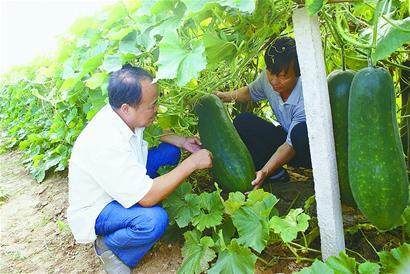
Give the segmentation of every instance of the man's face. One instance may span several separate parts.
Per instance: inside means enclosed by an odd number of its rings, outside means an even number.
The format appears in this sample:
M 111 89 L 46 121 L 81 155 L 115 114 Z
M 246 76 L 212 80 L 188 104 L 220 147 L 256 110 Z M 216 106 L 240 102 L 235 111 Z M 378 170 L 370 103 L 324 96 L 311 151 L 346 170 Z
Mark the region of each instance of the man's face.
M 150 83 L 152 82 L 148 79 L 141 81 L 142 96 L 139 104 L 134 107 L 127 105 L 127 124 L 133 129 L 141 127 L 146 127 L 150 125 L 154 121 L 157 111 L 157 103 L 158 95 L 157 88 L 156 84 Z
M 290 66 L 287 72 L 286 71 L 282 71 L 276 75 L 271 73 L 268 69 L 267 72 L 267 77 L 269 82 L 275 91 L 276 91 L 280 94 L 290 94 L 297 82 L 297 77 L 294 70 L 293 66 Z

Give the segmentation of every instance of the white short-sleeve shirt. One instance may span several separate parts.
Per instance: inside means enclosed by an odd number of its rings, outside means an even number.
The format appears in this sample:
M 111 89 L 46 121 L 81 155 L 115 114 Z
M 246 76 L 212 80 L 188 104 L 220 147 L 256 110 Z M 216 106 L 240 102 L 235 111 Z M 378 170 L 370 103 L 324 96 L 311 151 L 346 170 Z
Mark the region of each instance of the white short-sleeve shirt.
M 114 199 L 127 209 L 140 201 L 151 188 L 153 181 L 146 173 L 146 166 L 148 150 L 148 143 L 142 139 L 144 128 L 137 128 L 134 133 L 110 106 L 106 105 L 96 115 L 84 129 L 79 136 L 74 144 L 69 164 L 69 206 L 67 211 L 68 223 L 77 242 L 86 243 L 94 241 L 96 237 L 94 226 L 96 219 L 104 207 Z

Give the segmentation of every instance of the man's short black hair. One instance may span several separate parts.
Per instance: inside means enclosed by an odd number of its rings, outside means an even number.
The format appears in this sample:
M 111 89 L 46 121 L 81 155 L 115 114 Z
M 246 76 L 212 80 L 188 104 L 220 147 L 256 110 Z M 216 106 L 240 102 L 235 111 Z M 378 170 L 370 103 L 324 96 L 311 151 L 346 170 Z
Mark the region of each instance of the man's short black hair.
M 275 39 L 272 43 L 267 49 L 264 56 L 265 62 L 267 68 L 272 74 L 276 75 L 283 71 L 287 72 L 292 65 L 296 76 L 300 76 L 300 70 L 297 56 L 295 40 L 289 37 L 280 37 Z
M 115 109 L 120 108 L 122 104 L 127 104 L 133 106 L 138 105 L 141 99 L 142 95 L 141 85 L 141 81 L 146 79 L 152 81 L 153 77 L 145 70 L 139 67 L 134 67 L 126 63 L 120 70 L 114 72 L 110 75 L 108 87 L 108 92 L 109 102 L 111 106 Z

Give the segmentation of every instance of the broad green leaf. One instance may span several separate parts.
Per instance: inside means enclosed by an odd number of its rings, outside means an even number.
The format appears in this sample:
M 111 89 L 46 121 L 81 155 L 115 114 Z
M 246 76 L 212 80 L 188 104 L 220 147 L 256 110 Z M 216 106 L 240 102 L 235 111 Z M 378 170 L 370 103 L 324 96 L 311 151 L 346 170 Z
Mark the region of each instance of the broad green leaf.
M 234 43 L 221 39 L 216 33 L 212 32 L 207 32 L 204 37 L 204 42 L 206 51 L 206 55 L 208 63 L 217 65 L 220 61 L 233 59 L 236 53 L 236 48 Z
M 133 28 L 129 27 L 125 27 L 125 28 L 122 27 L 118 29 L 113 29 L 108 33 L 106 37 L 110 40 L 113 41 L 117 41 L 121 40 L 131 32 L 133 31 Z
M 188 54 L 180 65 L 178 74 L 177 83 L 179 86 L 183 86 L 193 78 L 197 78 L 199 73 L 206 67 L 205 48 L 202 42 L 196 42 L 192 44 L 192 51 Z
M 391 0 L 381 0 L 376 2 L 376 6 L 374 11 L 372 20 L 372 24 L 375 25 L 377 19 L 378 20 L 379 20 L 381 16 L 385 14 L 390 12 L 391 4 Z
M 410 244 L 404 243 L 403 245 L 397 248 L 393 249 L 388 252 L 386 251 L 378 252 L 379 258 L 380 258 L 380 262 L 382 266 L 383 272 L 394 273 L 399 273 L 402 269 L 407 267 L 407 269 L 410 268 Z
M 85 85 L 91 89 L 101 88 L 101 87 L 106 81 L 108 77 L 108 74 L 103 72 L 101 73 L 95 73 L 87 80 Z
M 122 65 L 122 61 L 119 55 L 117 54 L 113 55 L 110 55 L 106 56 L 102 65 L 102 69 L 103 69 L 107 72 L 112 72 L 121 69 Z
M 44 163 L 44 170 L 46 171 L 52 167 L 58 165 L 62 158 L 61 156 L 54 156 L 54 157 L 47 159 Z
M 340 252 L 338 256 L 332 256 L 327 259 L 325 263 L 321 261 L 317 260 L 309 267 L 303 269 L 296 274 L 320 274 L 324 273 L 345 274 L 355 274 L 358 272 L 360 274 L 378 274 L 379 272 L 380 266 L 375 263 L 367 262 L 360 264 L 357 271 L 357 264 L 354 258 L 347 256 L 345 252 Z
M 288 242 L 292 241 L 297 238 L 298 232 L 305 231 L 308 226 L 308 222 L 310 219 L 309 215 L 305 214 L 302 209 L 298 208 L 299 209 L 291 209 L 287 216 L 284 218 L 277 216 L 273 216 L 270 220 L 269 225 L 270 223 L 270 228 L 274 230 L 274 232 L 280 234 L 280 236 L 284 242 Z
M 182 23 L 181 18 L 174 16 L 172 17 L 166 18 L 166 19 L 162 21 L 162 23 L 158 25 L 151 29 L 150 34 L 151 38 L 152 37 L 153 40 L 156 35 L 158 35 L 162 37 L 167 37 L 168 35 L 172 35 L 171 36 L 175 34 L 175 30 L 179 28 L 181 24 Z
M 137 39 L 137 33 L 138 32 L 134 31 L 130 33 L 121 40 L 119 46 L 119 50 L 120 52 L 125 54 L 130 53 L 136 55 L 138 55 L 142 53 L 136 45 L 137 43 L 136 37 Z
M 79 81 L 79 79 L 77 78 L 69 78 L 64 81 L 59 90 L 59 94 L 60 93 L 63 100 L 66 100 L 68 97 L 70 92 Z
M 37 182 L 42 182 L 44 180 L 45 176 L 45 170 L 43 166 L 40 167 L 33 172 L 35 173 L 32 173 L 33 176 Z
M 81 59 L 82 63 L 81 68 L 81 76 L 84 76 L 89 73 L 92 73 L 101 65 L 104 58 L 105 53 L 110 43 L 106 40 L 104 40 L 100 42 L 95 46 L 89 49 L 88 50 Z
M 395 27 L 387 23 L 379 30 L 377 43 L 375 51 L 372 57 L 374 61 L 385 59 L 404 44 L 409 43 L 410 39 L 410 16 L 402 20 L 395 20 L 389 19 L 396 25 L 400 27 L 400 28 Z
M 209 267 L 209 262 L 213 260 L 216 256 L 215 252 L 211 248 L 214 244 L 213 240 L 207 236 L 200 238 L 201 235 L 198 231 L 195 230 L 184 233 L 185 243 L 182 249 L 182 255 L 184 259 L 178 273 L 184 273 L 188 274 L 195 273 L 195 274 L 205 272 Z
M 221 228 L 218 232 L 219 239 L 216 243 L 217 247 L 218 245 L 219 250 L 223 250 L 226 248 L 226 244 L 229 244 L 234 236 L 238 233 L 230 218 L 225 218 L 222 223 L 219 227 Z
M 244 206 L 239 209 L 233 214 L 232 219 L 233 223 L 237 229 L 239 235 L 238 242 L 246 246 L 252 247 L 255 251 L 261 252 L 265 248 L 269 238 L 269 225 L 267 217 L 263 217 L 258 214 L 250 207 Z
M 316 259 L 310 267 L 304 268 L 300 271 L 295 273 L 296 274 L 336 274 L 329 266 L 322 262 Z
M 229 246 L 223 251 L 219 255 L 217 261 L 208 272 L 210 274 L 215 274 L 219 273 L 226 274 L 239 274 L 237 273 L 246 274 L 253 274 L 257 257 L 253 254 L 249 248 L 241 246 L 234 240 L 232 240 Z
M 340 252 L 338 256 L 332 256 L 327 259 L 325 263 L 338 274 L 355 274 L 356 270 L 356 264 L 355 259 L 348 256 L 343 252 Z
M 160 54 L 159 52 L 157 79 L 172 79 L 177 78 L 176 82 L 179 86 L 183 86 L 190 80 L 198 76 L 198 73 L 204 69 L 206 65 L 206 60 L 204 54 L 205 48 L 203 44 L 198 41 L 191 43 L 191 49 L 185 49 L 175 32 L 174 34 L 163 38 L 159 46 Z
M 70 124 L 72 120 L 73 121 L 76 117 L 77 115 L 78 117 L 78 112 L 77 108 L 72 108 L 67 116 L 64 118 L 67 124 Z
M 264 217 L 269 217 L 272 210 L 277 210 L 273 207 L 278 201 L 278 200 L 272 193 L 266 192 L 262 189 L 257 189 L 259 190 L 252 191 L 249 193 L 248 198 L 245 204 L 253 208 L 256 213 Z
M 110 44 L 111 43 L 107 40 L 103 40 L 98 43 L 98 44 L 93 47 L 89 49 L 85 55 L 85 57 L 89 58 L 92 57 L 97 56 L 95 55 L 105 54 Z
M 358 268 L 358 273 L 361 274 L 379 274 L 380 272 L 380 267 L 379 265 L 375 263 L 369 262 L 366 261 L 366 262 L 360 264 Z
M 180 228 L 186 227 L 192 219 L 192 218 L 200 213 L 200 205 L 199 196 L 191 193 L 192 191 L 192 187 L 190 183 L 186 182 L 178 187 L 163 203 L 164 208 L 166 208 L 170 218 L 172 224 L 175 221 Z
M 201 213 L 196 216 L 192 218 L 192 223 L 199 231 L 203 231 L 205 228 L 209 228 L 214 227 L 221 224 L 222 220 L 223 212 L 224 208 L 221 200 L 220 193 L 221 190 L 219 190 L 209 193 L 205 192 L 200 195 L 200 201 Z
M 144 48 L 145 48 L 146 51 L 150 51 L 156 44 L 156 40 L 154 36 L 152 35 L 151 34 L 150 29 L 146 30 L 142 33 L 138 35 L 137 36 L 136 40 L 138 45 Z
M 307 9 L 310 15 L 313 15 L 320 11 L 323 6 L 326 2 L 326 0 L 306 0 L 305 5 L 306 3 Z
M 97 55 L 96 55 L 88 59 L 83 63 L 81 72 L 81 76 L 85 76 L 86 74 L 94 72 L 102 63 L 103 62 L 104 54 L 102 53 Z
M 230 215 L 234 214 L 245 202 L 245 196 L 243 193 L 239 192 L 230 192 L 229 195 L 228 199 L 224 202 L 225 210 L 226 213 Z
M 75 72 L 73 68 L 73 62 L 71 58 L 69 58 L 64 64 L 63 66 L 62 79 L 66 79 L 71 78 L 75 76 Z
M 173 79 L 177 77 L 179 67 L 183 61 L 187 54 L 187 51 L 181 47 L 181 45 L 176 34 L 166 37 L 160 42 L 159 47 L 160 52 L 158 62 L 158 70 L 156 78 L 161 79 Z
M 209 228 L 217 226 L 217 225 L 221 224 L 222 220 L 222 215 L 217 212 L 212 212 L 210 213 L 201 213 L 196 216 L 192 218 L 192 223 L 198 230 L 202 232 L 205 228 Z
M 97 92 L 90 92 L 92 93 L 88 93 L 89 97 L 88 99 L 91 104 L 92 108 L 96 111 L 98 112 L 107 102 L 105 101 L 109 99 L 99 93 Z

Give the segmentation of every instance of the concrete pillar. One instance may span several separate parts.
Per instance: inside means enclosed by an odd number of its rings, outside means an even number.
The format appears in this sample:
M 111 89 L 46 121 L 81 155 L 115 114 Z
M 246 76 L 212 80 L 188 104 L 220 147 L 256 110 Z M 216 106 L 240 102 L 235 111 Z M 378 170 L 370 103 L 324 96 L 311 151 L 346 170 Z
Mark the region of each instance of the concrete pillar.
M 321 38 L 317 16 L 309 16 L 306 8 L 299 8 L 294 11 L 293 16 L 293 20 L 296 44 L 301 73 L 305 108 L 313 170 L 315 194 L 317 205 L 317 211 L 321 242 L 322 257 L 325 259 L 332 255 L 336 255 L 341 251 L 345 249 L 340 199 L 332 124 L 331 112 Z

